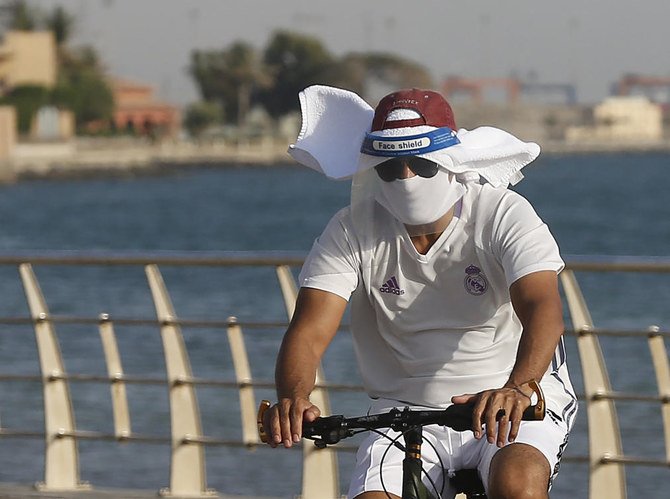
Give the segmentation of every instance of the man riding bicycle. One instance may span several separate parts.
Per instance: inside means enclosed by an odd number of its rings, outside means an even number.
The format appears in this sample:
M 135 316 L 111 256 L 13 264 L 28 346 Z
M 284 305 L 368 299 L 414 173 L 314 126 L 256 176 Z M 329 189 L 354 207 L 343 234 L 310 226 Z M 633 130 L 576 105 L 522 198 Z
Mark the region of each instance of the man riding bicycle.
M 506 188 L 523 178 L 519 170 L 536 158 L 540 148 L 492 127 L 456 131 L 452 108 L 437 92 L 415 89 L 398 91 L 384 97 L 373 111 L 356 93 L 316 85 L 300 93 L 303 122 L 300 136 L 289 152 L 299 162 L 334 178 L 353 177 L 351 205 L 337 213 L 316 241 L 300 273 L 300 289 L 295 312 L 282 343 L 276 365 L 277 403 L 265 413 L 265 430 L 272 446 L 290 447 L 301 439 L 302 421 L 314 421 L 321 413 L 309 400 L 320 360 L 337 330 L 347 304 L 351 301 L 351 329 L 359 368 L 374 414 L 395 407 L 438 408 L 475 401 L 471 433 L 435 426 L 424 427 L 424 438 L 432 443 L 423 454 L 424 468 L 431 477 L 442 473 L 441 462 L 451 471 L 477 468 L 489 498 L 547 497 L 576 414 L 577 406 L 564 358 L 562 309 L 556 274 L 564 267 L 554 238 L 526 199 Z M 384 489 L 400 497 L 403 451 L 388 447 L 388 438 L 372 432 L 359 448 L 348 496 L 368 499 L 387 496 Z M 522 412 L 531 404 L 530 380 L 539 380 L 546 398 L 547 417 L 542 421 L 521 421 Z M 383 459 L 384 486 L 379 477 Z

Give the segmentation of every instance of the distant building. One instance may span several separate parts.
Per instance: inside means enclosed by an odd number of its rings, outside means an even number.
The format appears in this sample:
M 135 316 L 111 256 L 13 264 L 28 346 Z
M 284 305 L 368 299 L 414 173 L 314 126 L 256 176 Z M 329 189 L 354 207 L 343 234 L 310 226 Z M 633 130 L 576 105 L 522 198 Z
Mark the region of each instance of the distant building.
M 14 152 L 17 143 L 16 122 L 17 121 L 15 108 L 8 106 L 0 106 L 0 182 L 5 182 L 14 178 L 14 174 L 10 160 Z
M 115 104 L 113 119 L 114 126 L 119 130 L 128 130 L 140 135 L 155 137 L 160 136 L 176 136 L 179 130 L 181 118 L 179 109 L 175 106 L 155 99 L 153 86 L 117 79 L 113 79 L 111 83 Z
M 581 126 L 569 127 L 566 131 L 566 140 L 570 142 L 599 141 L 606 141 L 629 142 L 639 140 L 660 140 L 663 136 L 663 114 L 661 106 L 642 96 L 619 96 L 608 98 L 594 108 L 594 124 L 590 126 Z
M 55 39 L 51 31 L 9 31 L 4 34 L 0 49 L 0 96 L 18 86 L 33 85 L 48 88 L 54 87 L 57 81 L 58 61 Z M 57 109 L 49 109 L 36 116 L 29 134 L 30 138 L 39 140 L 44 139 L 52 140 L 70 138 L 73 134 L 71 123 L 71 112 Z M 12 144 L 16 142 L 16 131 L 8 132 L 7 126 L 1 126 L 0 131 L 0 142 Z M 0 149 L 0 157 L 2 157 L 6 148 L 3 145 Z M 11 122 L 16 126 L 16 116 Z M 10 133 L 10 138 L 4 135 Z
M 55 85 L 57 76 L 57 59 L 55 39 L 52 32 L 22 31 L 8 31 L 4 35 L 0 50 L 0 90 L 4 92 L 19 85 L 38 85 L 50 88 Z

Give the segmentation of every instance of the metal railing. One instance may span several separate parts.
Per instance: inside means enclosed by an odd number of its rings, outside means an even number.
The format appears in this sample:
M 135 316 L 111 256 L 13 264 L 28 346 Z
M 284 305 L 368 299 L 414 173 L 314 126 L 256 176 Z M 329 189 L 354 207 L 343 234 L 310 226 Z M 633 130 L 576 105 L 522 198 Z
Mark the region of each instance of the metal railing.
M 254 448 L 260 445 L 255 424 L 257 402 L 254 389 L 271 389 L 273 381 L 253 379 L 243 329 L 286 326 L 283 322 L 241 322 L 233 317 L 222 320 L 178 319 L 158 266 L 188 267 L 262 266 L 275 268 L 288 318 L 292 315 L 297 291 L 290 267 L 300 265 L 305 255 L 296 253 L 156 252 L 62 252 L 0 254 L 0 266 L 17 266 L 29 307 L 30 317 L 0 317 L 0 326 L 30 324 L 34 328 L 40 367 L 40 375 L 0 373 L 0 382 L 34 381 L 42 384 L 44 408 L 44 432 L 0 426 L 0 438 L 44 438 L 44 477 L 39 488 L 48 491 L 74 491 L 91 486 L 80 481 L 78 442 L 86 440 L 161 443 L 170 445 L 169 485 L 160 492 L 167 496 L 208 497 L 217 494 L 206 485 L 204 446 L 224 446 Z M 670 334 L 656 326 L 643 331 L 596 329 L 575 276 L 574 271 L 669 273 L 670 259 L 648 258 L 595 258 L 571 257 L 561 276 L 561 283 L 572 322 L 580 357 L 589 439 L 588 456 L 574 456 L 568 460 L 589 463 L 589 498 L 626 498 L 625 466 L 670 467 L 670 369 L 664 341 Z M 112 318 L 108 315 L 63 317 L 51 315 L 33 268 L 37 265 L 62 266 L 143 266 L 156 311 L 156 319 Z M 646 337 L 656 379 L 658 396 L 612 391 L 598 336 Z M 615 401 L 651 402 L 660 404 L 665 446 L 665 460 L 627 456 L 623 451 Z M 194 377 L 181 330 L 182 326 L 225 329 L 232 356 L 234 379 L 209 379 Z M 167 376 L 133 376 L 125 374 L 114 327 L 121 326 L 155 326 L 159 327 Z M 106 376 L 67 373 L 55 328 L 63 324 L 97 325 L 103 348 Z M 232 388 L 238 391 L 242 435 L 240 439 L 220 439 L 203 434 L 196 386 Z M 168 386 L 170 435 L 140 434 L 133 432 L 126 389 L 131 384 Z M 114 428 L 113 434 L 77 428 L 69 382 L 109 384 Z M 303 446 L 303 480 L 301 494 L 305 499 L 340 496 L 336 449 L 317 450 L 311 446 Z M 360 385 L 326 383 L 323 371 L 319 370 L 313 401 L 328 413 L 330 391 L 361 391 Z

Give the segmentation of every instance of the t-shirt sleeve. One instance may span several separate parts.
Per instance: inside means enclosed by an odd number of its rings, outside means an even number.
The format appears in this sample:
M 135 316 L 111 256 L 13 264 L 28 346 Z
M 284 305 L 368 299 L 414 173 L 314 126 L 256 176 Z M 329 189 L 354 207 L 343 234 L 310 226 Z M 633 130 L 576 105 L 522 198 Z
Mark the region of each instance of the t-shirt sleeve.
M 512 191 L 508 191 L 502 198 L 494 215 L 491 248 L 502 264 L 508 286 L 524 276 L 534 272 L 549 270 L 560 272 L 564 266 L 557 244 L 548 227 L 537 214 L 529 202 L 522 196 Z
M 299 286 L 318 289 L 336 294 L 347 301 L 358 285 L 358 279 L 360 265 L 347 224 L 348 216 L 348 210 L 344 209 L 333 217 L 319 238 L 315 241 L 299 274 Z

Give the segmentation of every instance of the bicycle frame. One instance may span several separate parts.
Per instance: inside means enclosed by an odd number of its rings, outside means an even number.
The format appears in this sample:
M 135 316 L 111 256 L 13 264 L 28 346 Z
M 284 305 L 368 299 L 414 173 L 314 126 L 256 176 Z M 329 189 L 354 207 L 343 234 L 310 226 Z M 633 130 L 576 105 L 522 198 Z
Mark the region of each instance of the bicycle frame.
M 435 499 L 441 495 L 435 496 L 423 482 L 421 478 L 423 472 L 421 451 L 423 439 L 423 426 L 415 425 L 406 430 L 403 434 L 405 445 L 405 455 L 402 468 L 403 472 L 401 499 Z M 454 478 L 449 476 L 449 480 L 458 493 L 464 493 L 468 499 L 486 499 L 483 486 L 476 470 L 458 470 Z
M 404 435 L 405 445 L 405 456 L 403 464 L 402 499 L 432 499 L 432 495 L 428 490 L 421 480 L 422 466 L 421 456 L 422 434 L 422 426 L 419 425 L 411 427 Z

